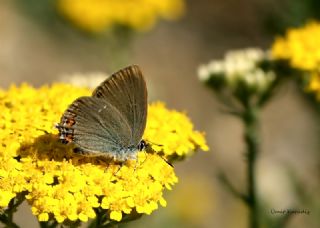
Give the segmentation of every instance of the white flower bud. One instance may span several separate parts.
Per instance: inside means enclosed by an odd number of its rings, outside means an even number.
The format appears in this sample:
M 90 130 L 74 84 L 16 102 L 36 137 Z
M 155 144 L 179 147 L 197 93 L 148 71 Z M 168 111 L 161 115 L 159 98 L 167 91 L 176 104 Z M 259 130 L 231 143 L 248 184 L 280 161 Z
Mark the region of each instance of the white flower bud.
M 99 72 L 92 73 L 81 73 L 65 74 L 59 77 L 59 81 L 72 84 L 73 85 L 81 87 L 87 87 L 92 89 L 95 88 L 109 76 L 105 73 Z
M 239 82 L 244 82 L 247 87 L 256 91 L 264 92 L 268 88 L 275 78 L 274 72 L 266 72 L 259 68 L 257 64 L 263 60 L 268 58 L 267 52 L 257 48 L 248 48 L 242 50 L 228 51 L 225 55 L 224 60 L 214 60 L 210 61 L 208 65 L 203 65 L 199 67 L 198 73 L 200 80 L 207 80 L 210 75 L 219 74 L 225 77 L 227 84 L 232 88 L 236 88 Z
M 224 69 L 225 69 L 224 65 L 222 61 L 218 61 L 212 60 L 214 61 L 209 62 L 208 67 L 207 65 L 208 71 L 212 74 L 219 74 L 223 73 Z
M 210 72 L 208 71 L 208 67 L 205 65 L 201 65 L 198 69 L 198 76 L 201 81 L 207 81 L 210 77 Z

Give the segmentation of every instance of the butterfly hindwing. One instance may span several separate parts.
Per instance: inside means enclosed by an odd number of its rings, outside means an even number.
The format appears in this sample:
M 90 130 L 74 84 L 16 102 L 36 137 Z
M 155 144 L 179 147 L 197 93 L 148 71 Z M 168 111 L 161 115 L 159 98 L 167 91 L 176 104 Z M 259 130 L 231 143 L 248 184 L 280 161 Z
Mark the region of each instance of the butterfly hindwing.
M 122 148 L 130 147 L 129 143 L 131 139 L 131 129 L 125 117 L 111 104 L 99 98 L 93 97 L 80 97 L 71 104 L 62 117 L 59 126 L 61 136 L 65 131 L 64 139 L 68 142 L 73 142 L 83 150 L 94 153 L 117 153 Z

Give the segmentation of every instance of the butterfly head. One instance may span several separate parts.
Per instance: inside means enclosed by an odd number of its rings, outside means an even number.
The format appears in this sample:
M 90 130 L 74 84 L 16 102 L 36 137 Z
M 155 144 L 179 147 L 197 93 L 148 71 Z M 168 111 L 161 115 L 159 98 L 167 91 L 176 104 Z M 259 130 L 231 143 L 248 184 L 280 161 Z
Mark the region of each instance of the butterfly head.
M 141 140 L 138 145 L 137 148 L 139 151 L 145 150 L 148 146 L 148 144 L 145 140 Z

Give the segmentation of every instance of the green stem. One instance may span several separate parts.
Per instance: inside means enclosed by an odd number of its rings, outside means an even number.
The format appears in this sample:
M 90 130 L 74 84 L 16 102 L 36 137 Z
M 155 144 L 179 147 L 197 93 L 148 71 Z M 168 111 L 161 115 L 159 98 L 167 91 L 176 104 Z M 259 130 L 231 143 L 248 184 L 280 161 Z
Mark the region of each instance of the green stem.
M 95 209 L 96 213 L 96 217 L 94 221 L 90 224 L 89 228 L 95 228 L 101 226 L 103 223 L 102 215 L 99 209 Z
M 106 215 L 108 211 L 98 208 L 96 210 L 95 208 L 96 216 L 96 217 L 89 226 L 89 228 L 102 228 L 117 227 L 117 223 L 109 220 Z
M 11 226 L 16 226 L 13 221 L 13 215 L 16 210 L 15 203 L 15 199 L 11 200 L 8 206 L 7 213 L 8 223 L 6 224 L 10 227 Z
M 129 214 L 125 214 L 122 219 L 122 220 L 118 222 L 116 221 L 110 220 L 107 215 L 107 210 L 99 208 L 94 209 L 96 213 L 96 217 L 89 226 L 89 228 L 116 228 L 120 226 L 118 225 L 125 223 L 136 220 L 140 218 L 141 218 L 142 214 L 137 213 L 135 210 L 131 211 L 131 213 Z
M 8 207 L 0 217 L 0 221 L 4 224 L 5 224 L 5 227 L 9 228 L 19 228 L 19 226 L 15 223 L 13 221 L 13 214 L 17 211 L 17 207 L 24 201 L 24 194 L 22 193 L 16 197 L 10 200 Z
M 259 153 L 259 118 L 258 107 L 252 105 L 248 105 L 244 113 L 243 118 L 244 123 L 245 127 L 245 140 L 247 147 L 247 157 L 248 161 L 247 172 L 247 201 L 246 201 L 250 211 L 249 217 L 250 227 L 253 228 L 259 228 L 259 220 L 258 203 L 257 201 L 256 190 L 255 171 L 256 159 Z
M 242 200 L 246 203 L 247 201 L 247 196 L 239 191 L 234 187 L 226 176 L 223 172 L 222 172 L 218 174 L 218 178 L 221 183 L 226 187 L 226 189 L 236 197 Z
M 58 226 L 58 223 L 55 221 L 50 220 L 46 222 L 39 222 L 39 224 L 40 228 L 54 228 Z

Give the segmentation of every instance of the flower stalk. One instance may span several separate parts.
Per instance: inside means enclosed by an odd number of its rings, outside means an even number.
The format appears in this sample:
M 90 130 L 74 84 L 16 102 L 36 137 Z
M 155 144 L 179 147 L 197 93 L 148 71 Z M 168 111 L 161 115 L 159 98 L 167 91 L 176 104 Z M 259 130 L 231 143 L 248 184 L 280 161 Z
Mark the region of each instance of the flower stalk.
M 39 222 L 39 224 L 40 228 L 56 228 L 58 225 L 59 224 L 55 221 L 48 221 L 44 222 Z
M 259 203 L 257 195 L 256 182 L 256 163 L 259 153 L 260 138 L 259 125 L 260 125 L 259 116 L 260 106 L 256 104 L 251 104 L 250 102 L 246 102 L 244 111 L 239 114 L 234 116 L 239 117 L 243 123 L 244 127 L 244 140 L 246 144 L 247 171 L 246 173 L 247 179 L 247 190 L 245 194 L 241 192 L 235 188 L 225 175 L 224 173 L 219 173 L 219 178 L 222 184 L 229 190 L 231 194 L 240 199 L 248 206 L 249 212 L 249 228 L 258 228 L 260 223 L 259 207 Z
M 246 157 L 247 155 L 247 198 L 246 202 L 248 206 L 250 211 L 249 217 L 250 227 L 255 228 L 259 227 L 259 212 L 258 201 L 256 191 L 256 181 L 255 172 L 257 156 L 259 155 L 259 108 L 253 105 L 249 105 L 246 109 L 243 115 L 243 121 L 245 129 L 245 135 L 244 135 L 247 148 Z
M 260 111 L 270 100 L 273 96 L 281 81 L 286 78 L 278 73 L 282 69 L 286 62 L 280 61 L 274 61 L 267 52 L 257 48 L 247 48 L 247 49 L 231 51 L 227 52 L 222 60 L 212 60 L 207 64 L 200 66 L 198 70 L 199 79 L 212 89 L 221 103 L 227 108 L 225 113 L 235 116 L 243 123 L 244 131 L 244 141 L 246 145 L 246 168 L 247 188 L 244 193 L 235 188 L 233 184 L 228 179 L 224 173 L 219 173 L 219 178 L 222 184 L 236 197 L 242 200 L 248 206 L 249 212 L 249 228 L 257 228 L 262 224 L 259 212 L 259 203 L 257 195 L 256 180 L 256 164 L 259 154 L 260 134 L 259 130 L 260 118 Z

